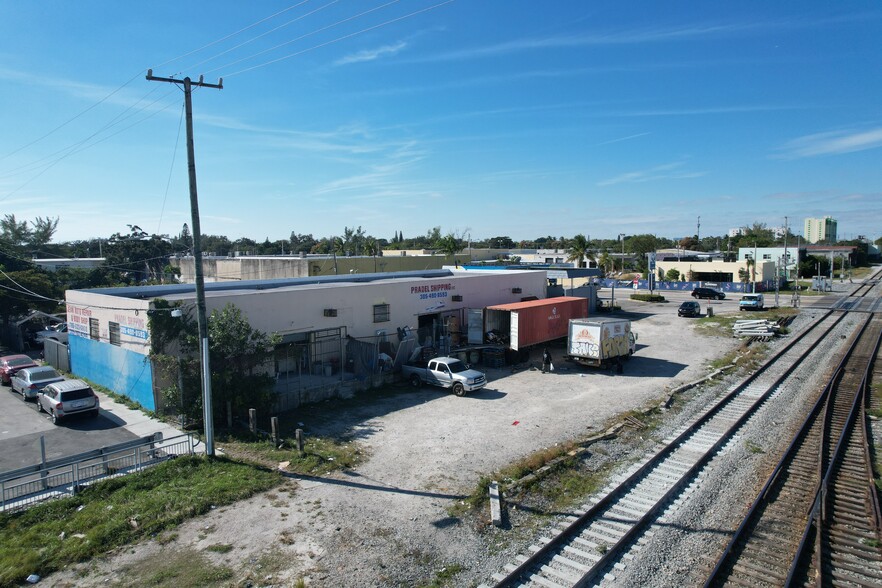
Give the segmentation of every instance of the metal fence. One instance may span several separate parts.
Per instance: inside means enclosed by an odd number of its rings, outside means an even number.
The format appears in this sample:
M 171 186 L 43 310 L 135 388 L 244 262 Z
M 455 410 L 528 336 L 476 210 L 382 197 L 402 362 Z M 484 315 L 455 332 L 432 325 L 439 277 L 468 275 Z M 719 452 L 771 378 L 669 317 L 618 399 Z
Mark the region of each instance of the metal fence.
M 179 455 L 192 455 L 197 443 L 191 433 L 164 439 L 160 432 L 152 435 L 127 442 L 6 472 L 0 473 L 0 511 L 9 511 L 27 508 L 34 504 L 48 499 L 74 495 L 85 486 L 104 479 L 132 473 Z
M 68 345 L 51 339 L 44 340 L 44 359 L 46 363 L 63 372 L 70 372 L 70 354 Z

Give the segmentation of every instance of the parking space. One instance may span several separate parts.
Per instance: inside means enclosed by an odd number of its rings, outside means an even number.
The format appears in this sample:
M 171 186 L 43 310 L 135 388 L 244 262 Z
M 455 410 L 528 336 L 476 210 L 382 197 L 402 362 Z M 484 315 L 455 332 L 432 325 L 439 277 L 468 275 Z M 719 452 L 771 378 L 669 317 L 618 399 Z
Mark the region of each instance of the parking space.
M 21 395 L 13 392 L 10 386 L 0 386 L 0 472 L 40 463 L 41 459 L 41 436 L 44 440 L 47 461 L 116 444 L 161 431 L 167 439 L 181 433 L 159 421 L 114 401 L 102 393 L 98 392 L 101 408 L 99 416 L 78 415 L 61 422 L 58 426 L 53 425 L 47 414 L 38 412 L 36 402 L 23 400 Z

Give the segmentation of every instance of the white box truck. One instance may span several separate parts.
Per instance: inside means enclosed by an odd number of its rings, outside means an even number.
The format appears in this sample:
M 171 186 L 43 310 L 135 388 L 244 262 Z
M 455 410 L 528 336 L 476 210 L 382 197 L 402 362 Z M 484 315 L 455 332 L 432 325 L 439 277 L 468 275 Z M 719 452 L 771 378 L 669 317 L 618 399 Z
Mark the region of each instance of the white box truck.
M 621 360 L 629 359 L 636 349 L 637 334 L 631 331 L 631 320 L 622 318 L 596 318 L 570 319 L 569 324 L 566 359 L 593 366 L 602 367 Z

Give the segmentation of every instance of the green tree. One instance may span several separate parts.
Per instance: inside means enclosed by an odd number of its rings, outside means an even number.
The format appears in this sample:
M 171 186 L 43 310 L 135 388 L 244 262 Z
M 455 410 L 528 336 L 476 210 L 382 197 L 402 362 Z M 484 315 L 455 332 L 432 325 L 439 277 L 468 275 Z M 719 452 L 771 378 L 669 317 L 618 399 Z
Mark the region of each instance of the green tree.
M 657 250 L 659 245 L 658 238 L 650 234 L 642 234 L 625 238 L 624 245 L 626 251 L 634 254 L 636 259 L 635 263 L 639 272 L 646 272 L 648 264 L 646 254 Z
M 675 268 L 670 268 L 666 273 L 664 278 L 668 281 L 679 281 L 680 277 L 680 271 Z
M 613 271 L 613 260 L 608 250 L 604 250 L 598 259 L 598 264 L 603 268 L 605 275 Z
M 456 238 L 451 232 L 435 242 L 435 248 L 445 254 L 446 257 L 451 257 L 457 266 L 457 263 L 455 255 L 464 249 L 464 245 L 461 240 Z
M 249 408 L 255 408 L 264 415 L 272 410 L 274 379 L 272 372 L 274 347 L 280 342 L 277 334 L 269 335 L 253 328 L 237 306 L 229 304 L 222 309 L 215 309 L 208 318 L 209 359 L 211 367 L 212 405 L 216 421 L 224 422 L 227 416 L 243 416 Z M 202 411 L 201 386 L 200 382 L 201 370 L 198 358 L 198 331 L 195 319 L 190 312 L 179 318 L 171 317 L 167 309 L 176 308 L 166 301 L 158 300 L 153 305 L 158 309 L 150 317 L 150 327 L 153 341 L 152 356 L 174 374 L 180 365 L 184 382 L 184 391 L 179 390 L 176 383 L 163 393 L 167 401 L 173 406 L 183 401 L 182 409 L 191 419 L 199 419 Z M 175 346 L 177 341 L 184 356 L 179 365 L 177 358 L 165 352 Z
M 588 266 L 588 260 L 594 260 L 594 256 L 591 251 L 589 242 L 585 236 L 581 234 L 577 234 L 568 244 L 567 255 L 568 253 L 567 261 L 571 261 L 576 262 L 577 266 L 581 268 Z
M 115 269 L 119 272 L 121 279 L 128 283 L 139 283 L 143 281 L 149 281 L 160 282 L 164 280 L 163 268 L 168 264 L 169 257 L 172 252 L 172 245 L 169 239 L 162 235 L 149 235 L 137 225 L 126 225 L 130 228 L 128 233 L 115 233 L 109 238 L 105 253 L 107 265 Z
M 306 253 L 310 252 L 317 242 L 314 238 L 312 234 L 305 234 L 307 235 L 298 234 L 292 231 L 289 240 L 289 250 L 293 253 L 297 253 L 301 252 Z

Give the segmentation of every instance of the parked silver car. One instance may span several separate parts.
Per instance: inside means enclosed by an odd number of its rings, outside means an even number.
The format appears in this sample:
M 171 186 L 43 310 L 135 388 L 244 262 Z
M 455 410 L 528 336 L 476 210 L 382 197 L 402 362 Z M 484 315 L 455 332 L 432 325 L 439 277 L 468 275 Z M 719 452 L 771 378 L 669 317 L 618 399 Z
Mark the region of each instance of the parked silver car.
M 37 344 L 42 345 L 44 344 L 46 339 L 52 339 L 67 344 L 68 342 L 68 327 L 67 323 L 61 323 L 54 325 L 45 330 L 36 332 L 34 337 Z
M 25 400 L 37 398 L 39 392 L 48 385 L 57 382 L 63 381 L 64 377 L 59 374 L 55 369 L 50 366 L 41 366 L 22 369 L 15 374 L 11 380 L 11 385 L 14 392 L 20 393 Z
M 90 386 L 81 380 L 67 380 L 47 385 L 37 396 L 37 407 L 40 412 L 48 412 L 51 417 L 53 424 L 58 424 L 60 420 L 75 414 L 87 413 L 95 418 L 99 413 L 99 399 Z

